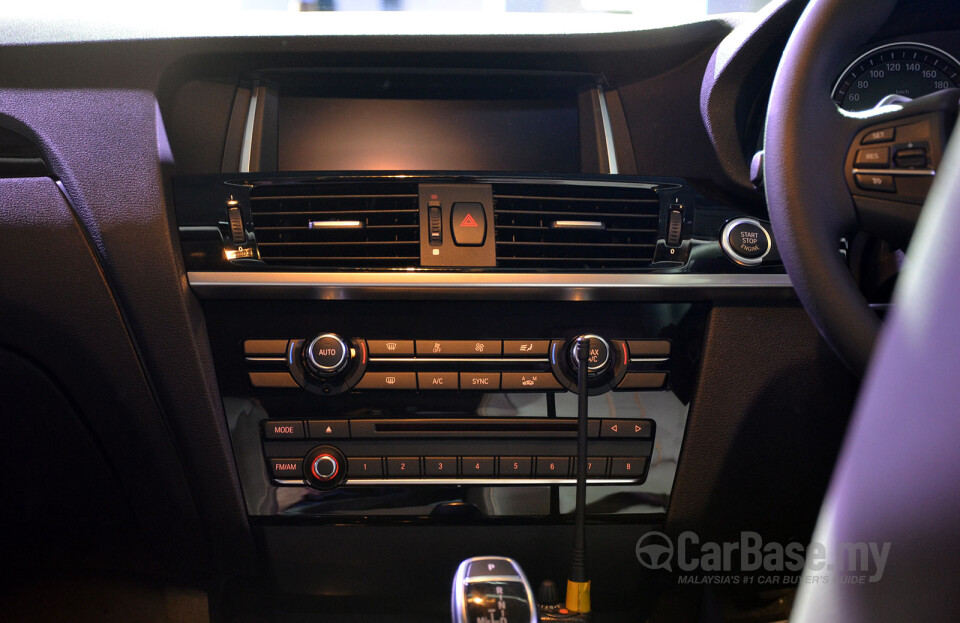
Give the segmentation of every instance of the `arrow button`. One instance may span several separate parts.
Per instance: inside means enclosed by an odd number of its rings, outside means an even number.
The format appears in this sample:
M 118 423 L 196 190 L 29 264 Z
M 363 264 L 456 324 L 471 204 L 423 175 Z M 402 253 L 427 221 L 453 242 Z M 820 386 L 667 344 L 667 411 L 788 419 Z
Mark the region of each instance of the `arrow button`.
M 314 439 L 341 439 L 350 437 L 348 420 L 308 420 L 309 438 Z
M 601 437 L 606 438 L 634 438 L 647 439 L 652 438 L 654 426 L 652 420 L 616 419 L 603 419 L 601 425 Z

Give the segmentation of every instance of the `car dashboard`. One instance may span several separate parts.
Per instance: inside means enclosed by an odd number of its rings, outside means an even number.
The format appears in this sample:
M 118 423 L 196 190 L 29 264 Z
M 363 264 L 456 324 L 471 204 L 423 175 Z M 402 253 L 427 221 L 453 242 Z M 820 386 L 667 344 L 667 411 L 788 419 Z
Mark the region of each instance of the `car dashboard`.
M 597 620 L 695 620 L 696 604 L 677 605 L 677 583 L 637 562 L 636 543 L 647 532 L 692 530 L 718 540 L 751 528 L 769 540 L 809 538 L 859 384 L 834 355 L 799 304 L 770 226 L 757 165 L 773 71 L 805 2 L 783 1 L 761 11 L 648 30 L 573 33 L 473 33 L 465 24 L 444 23 L 454 34 L 415 35 L 414 17 L 365 25 L 340 16 L 295 27 L 283 22 L 183 26 L 182 36 L 166 23 L 126 30 L 11 19 L 0 52 L 0 306 L 0 362 L 10 432 L 3 440 L 5 549 L 30 583 L 70 571 L 142 577 L 205 591 L 214 620 L 328 620 L 358 612 L 368 620 L 403 609 L 423 620 L 449 620 L 449 587 L 458 562 L 476 555 L 504 554 L 520 562 L 530 580 L 562 579 L 568 564 L 576 497 L 579 348 L 588 348 L 587 536 Z M 928 21 L 940 2 L 903 2 L 885 28 L 837 72 L 834 101 L 851 111 L 960 85 L 960 18 Z M 883 197 L 885 181 L 859 188 L 866 197 Z M 896 142 L 893 154 L 907 163 L 907 146 Z

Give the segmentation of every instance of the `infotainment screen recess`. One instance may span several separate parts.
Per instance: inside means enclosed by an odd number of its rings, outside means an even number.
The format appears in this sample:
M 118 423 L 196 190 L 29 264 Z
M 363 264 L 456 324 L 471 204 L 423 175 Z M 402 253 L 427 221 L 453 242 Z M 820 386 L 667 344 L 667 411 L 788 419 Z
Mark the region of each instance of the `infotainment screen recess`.
M 280 97 L 278 111 L 278 168 L 284 171 L 468 171 L 578 173 L 581 169 L 578 107 L 575 99 L 392 99 L 319 97 Z

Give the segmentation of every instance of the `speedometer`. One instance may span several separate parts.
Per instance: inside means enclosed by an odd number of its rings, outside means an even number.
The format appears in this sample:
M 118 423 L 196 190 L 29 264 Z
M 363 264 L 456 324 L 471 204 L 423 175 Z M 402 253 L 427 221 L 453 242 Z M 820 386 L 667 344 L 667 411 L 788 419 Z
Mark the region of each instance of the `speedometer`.
M 833 99 L 838 106 L 849 111 L 861 111 L 873 108 L 888 95 L 898 95 L 913 99 L 944 89 L 960 86 L 960 63 L 944 51 L 927 45 L 915 43 L 898 43 L 877 47 L 860 56 L 844 70 L 834 88 Z

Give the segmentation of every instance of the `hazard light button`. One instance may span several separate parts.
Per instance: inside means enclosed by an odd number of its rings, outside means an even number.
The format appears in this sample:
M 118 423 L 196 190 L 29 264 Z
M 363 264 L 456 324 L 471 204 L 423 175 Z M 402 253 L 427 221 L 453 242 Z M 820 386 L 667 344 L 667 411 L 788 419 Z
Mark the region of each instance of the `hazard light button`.
M 475 202 L 457 202 L 452 205 L 451 216 L 451 226 L 454 243 L 458 246 L 482 246 L 485 240 L 486 232 L 486 220 L 483 204 Z

